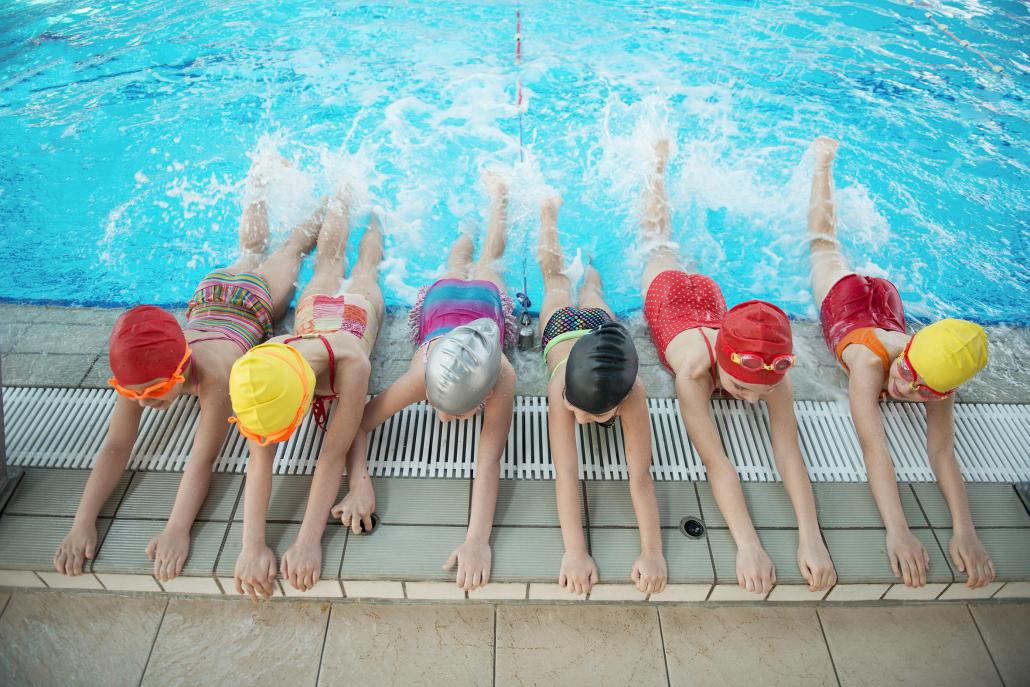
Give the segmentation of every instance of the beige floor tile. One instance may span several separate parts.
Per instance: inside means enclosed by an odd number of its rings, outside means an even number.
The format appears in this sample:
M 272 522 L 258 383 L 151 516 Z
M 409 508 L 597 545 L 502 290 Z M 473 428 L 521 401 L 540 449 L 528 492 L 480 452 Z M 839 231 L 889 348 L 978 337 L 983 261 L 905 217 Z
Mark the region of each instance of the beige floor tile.
M 269 602 L 254 604 L 250 600 L 173 599 L 169 603 L 142 685 L 164 686 L 173 685 L 213 685 L 248 684 L 290 685 L 313 684 L 316 678 L 329 611 L 328 605 L 296 601 L 288 603 Z
M 493 679 L 494 609 L 486 605 L 423 604 L 379 605 L 342 603 L 333 605 L 319 681 L 319 685 L 353 684 L 361 686 L 434 684 L 447 685 L 492 685 Z
M 717 685 L 721 687 L 762 685 L 819 686 L 833 684 L 835 679 L 832 663 L 820 629 L 816 612 L 811 608 L 785 608 L 726 607 L 722 608 L 677 607 L 660 609 L 660 614 L 671 685 Z
M 1030 681 L 1030 604 L 1004 604 L 1002 605 L 973 605 L 969 606 L 991 654 L 1006 684 L 1010 686 L 1025 684 Z
M 604 685 L 666 685 L 666 672 L 656 609 L 652 607 L 564 604 L 558 605 L 497 606 L 496 685 L 586 685 L 593 687 Z
M 820 608 L 819 613 L 842 686 L 863 685 L 878 687 L 885 685 L 984 686 L 1002 684 L 965 605 L 933 605 L 919 606 Z
M 0 621 L 0 682 L 6 686 L 29 685 L 138 685 L 166 603 L 165 598 L 137 597 L 82 593 L 40 592 L 14 594 Z

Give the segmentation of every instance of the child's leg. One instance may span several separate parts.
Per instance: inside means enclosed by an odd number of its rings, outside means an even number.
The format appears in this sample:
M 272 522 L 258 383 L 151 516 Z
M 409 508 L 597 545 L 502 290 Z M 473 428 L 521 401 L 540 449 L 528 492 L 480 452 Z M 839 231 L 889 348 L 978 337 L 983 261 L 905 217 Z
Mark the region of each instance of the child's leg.
M 302 258 L 314 248 L 320 229 L 325 208 L 323 203 L 310 217 L 292 230 L 285 242 L 258 267 L 252 271 L 261 276 L 267 281 L 273 305 L 273 319 L 278 320 L 284 315 L 293 296 L 297 276 Z
M 472 261 L 473 243 L 472 238 L 467 234 L 463 234 L 456 239 L 449 252 L 447 268 L 443 278 L 466 279 L 469 277 L 469 273 Z
M 592 265 L 586 267 L 584 281 L 580 288 L 578 293 L 579 305 L 582 308 L 599 308 L 605 311 L 615 320 L 614 313 L 605 301 L 603 293 L 603 287 L 599 273 Z
M 542 333 L 548 321 L 555 311 L 572 304 L 570 280 L 562 273 L 564 263 L 557 231 L 557 215 L 561 202 L 560 198 L 555 197 L 544 201 L 541 208 L 541 224 L 538 249 L 538 261 L 543 275 L 544 287 L 544 296 L 539 323 Z
M 383 238 L 378 218 L 373 215 L 359 245 L 359 255 L 349 277 L 348 292 L 360 295 L 369 301 L 376 323 L 369 322 L 369 326 L 375 326 L 376 330 L 366 336 L 373 343 L 378 336 L 378 328 L 382 323 L 385 312 L 384 298 L 379 283 L 379 268 L 383 255 Z
M 505 293 L 506 287 L 503 279 L 497 269 L 497 264 L 504 252 L 506 244 L 508 194 L 506 185 L 500 177 L 492 173 L 484 173 L 483 178 L 490 197 L 490 215 L 487 234 L 480 256 L 473 269 L 473 278 L 490 281 L 496 284 L 501 293 Z
M 814 143 L 815 163 L 808 217 L 808 224 L 813 292 L 817 306 L 821 306 L 823 300 L 833 285 L 842 277 L 852 272 L 840 250 L 836 234 L 837 224 L 833 190 L 832 164 L 839 143 L 826 137 L 819 137 Z
M 238 230 L 240 252 L 239 259 L 226 269 L 234 274 L 255 269 L 260 263 L 267 249 L 269 237 L 269 229 L 267 211 L 267 206 L 264 200 L 257 200 L 246 207 L 241 217 Z
M 311 295 L 324 294 L 335 295 L 339 292 L 345 269 L 345 250 L 349 234 L 349 209 L 346 199 L 337 194 L 325 205 L 325 214 L 318 235 L 314 274 L 302 292 L 301 299 Z
M 650 249 L 641 284 L 642 293 L 646 294 L 651 283 L 657 275 L 664 271 L 682 269 L 677 250 L 671 239 L 671 227 L 664 175 L 667 165 L 669 144 L 667 139 L 661 139 L 655 147 L 656 166 L 653 173 L 645 183 L 644 194 L 644 208 L 640 231 L 640 238 L 643 244 Z

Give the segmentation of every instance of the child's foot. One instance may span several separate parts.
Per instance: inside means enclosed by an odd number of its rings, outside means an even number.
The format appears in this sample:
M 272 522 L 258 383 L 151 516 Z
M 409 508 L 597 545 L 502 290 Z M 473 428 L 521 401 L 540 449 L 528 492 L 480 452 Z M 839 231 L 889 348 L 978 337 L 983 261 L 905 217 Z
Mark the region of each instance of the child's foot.
M 309 542 L 298 539 L 287 551 L 282 557 L 280 569 L 283 578 L 289 581 L 294 588 L 300 591 L 309 591 L 319 579 L 322 565 L 322 552 L 320 542 Z
M 560 209 L 563 203 L 563 199 L 559 195 L 556 195 L 545 198 L 541 204 L 541 213 L 542 219 L 556 221 Z
M 668 138 L 662 138 L 655 144 L 655 174 L 658 176 L 664 176 L 668 161 L 670 144 Z
M 501 174 L 495 170 L 490 169 L 482 170 L 481 178 L 489 196 L 493 199 L 498 200 L 505 200 L 508 192 L 507 184 Z
M 59 546 L 55 554 L 53 561 L 55 569 L 62 574 L 73 576 L 82 575 L 85 560 L 94 558 L 97 536 L 95 525 L 83 526 L 75 525 L 69 532 Z
M 161 582 L 173 579 L 180 574 L 189 554 L 190 546 L 190 538 L 189 531 L 167 530 L 151 539 L 146 550 L 147 557 L 154 562 L 154 576 Z
M 813 142 L 812 147 L 815 157 L 815 161 L 817 165 L 828 166 L 833 162 L 839 146 L 838 141 L 825 136 L 820 136 Z

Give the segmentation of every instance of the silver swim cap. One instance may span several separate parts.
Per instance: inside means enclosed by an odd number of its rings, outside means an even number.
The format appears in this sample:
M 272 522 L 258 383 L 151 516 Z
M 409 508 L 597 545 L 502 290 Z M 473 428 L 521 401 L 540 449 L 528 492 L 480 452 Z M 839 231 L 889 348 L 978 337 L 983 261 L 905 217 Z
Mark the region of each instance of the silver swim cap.
M 449 415 L 462 415 L 476 408 L 484 399 L 496 382 L 500 370 L 501 358 L 500 330 L 496 322 L 488 318 L 480 318 L 466 325 L 460 326 L 443 336 L 430 351 L 426 362 L 425 379 L 427 397 L 431 405 L 438 410 Z

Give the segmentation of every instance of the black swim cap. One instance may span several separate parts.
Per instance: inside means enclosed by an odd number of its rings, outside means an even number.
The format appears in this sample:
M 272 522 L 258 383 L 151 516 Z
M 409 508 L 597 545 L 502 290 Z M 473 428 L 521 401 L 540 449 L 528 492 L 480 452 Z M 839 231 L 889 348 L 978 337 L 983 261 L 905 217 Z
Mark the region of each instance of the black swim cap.
M 569 403 L 586 412 L 597 415 L 605 413 L 616 407 L 630 392 L 636 379 L 638 368 L 638 355 L 629 333 L 622 325 L 615 322 L 608 322 L 578 340 L 571 349 L 566 366 L 565 379 L 565 396 Z

